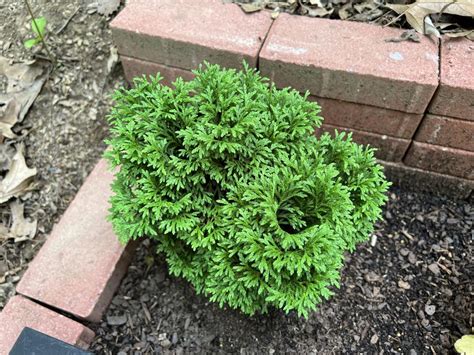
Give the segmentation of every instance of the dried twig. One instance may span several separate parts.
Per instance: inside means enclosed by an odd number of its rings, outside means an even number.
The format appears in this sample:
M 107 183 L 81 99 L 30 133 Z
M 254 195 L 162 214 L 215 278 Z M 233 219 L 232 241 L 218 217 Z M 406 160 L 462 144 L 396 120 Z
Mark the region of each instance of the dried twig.
M 80 10 L 80 6 L 78 6 L 75 10 L 66 20 L 60 28 L 55 31 L 55 34 L 58 35 L 64 30 L 73 18 L 78 12 Z

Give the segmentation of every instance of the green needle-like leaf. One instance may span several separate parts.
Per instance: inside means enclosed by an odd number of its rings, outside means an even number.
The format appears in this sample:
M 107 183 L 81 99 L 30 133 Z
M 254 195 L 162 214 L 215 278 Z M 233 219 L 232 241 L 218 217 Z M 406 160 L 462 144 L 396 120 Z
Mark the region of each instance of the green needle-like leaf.
M 319 105 L 308 100 L 309 92 L 303 95 L 289 88 L 279 90 L 245 63 L 242 71 L 223 69 L 217 65 L 206 65 L 194 72 L 195 78 L 188 82 L 178 79 L 171 88 L 160 84 L 161 76 L 136 78 L 132 89 L 119 89 L 114 96 L 115 105 L 108 117 L 111 129 L 106 155 L 112 166 L 119 167 L 112 188 L 110 218 L 118 238 L 123 242 L 145 237 L 156 240 L 159 252 L 166 258 L 170 272 L 191 282 L 196 290 L 222 306 L 227 305 L 248 314 L 267 311 L 272 306 L 307 317 L 321 301 L 331 298 L 333 286 L 337 287 L 345 252 L 368 238 L 386 200 L 387 183 L 371 149 L 353 143 L 350 136 L 336 133 L 334 138 L 326 134 L 319 138 L 314 137 L 314 130 L 322 124 Z

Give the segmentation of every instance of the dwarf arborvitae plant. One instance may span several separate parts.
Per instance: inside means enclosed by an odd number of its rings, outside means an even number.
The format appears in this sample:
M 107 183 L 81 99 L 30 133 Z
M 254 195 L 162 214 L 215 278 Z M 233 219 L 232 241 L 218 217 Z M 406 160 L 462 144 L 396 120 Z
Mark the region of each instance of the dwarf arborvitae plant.
M 322 299 L 331 296 L 330 286 L 338 286 L 339 272 L 343 262 L 343 253 L 368 237 L 381 213 L 388 185 L 371 149 L 359 146 L 343 135 L 315 137 L 314 131 L 322 122 L 318 105 L 292 89 L 278 89 L 247 66 L 241 71 L 221 69 L 218 65 L 206 65 L 195 72 L 195 79 L 189 82 L 178 79 L 172 88 L 160 85 L 161 76 L 135 79 L 133 89 L 123 89 L 115 93 L 115 105 L 109 117 L 111 127 L 110 150 L 106 153 L 113 166 L 120 167 L 113 184 L 111 218 L 115 231 L 123 242 L 146 236 L 158 241 L 158 250 L 166 257 L 171 273 L 189 280 L 198 292 L 207 294 L 212 301 L 252 314 L 272 306 L 306 316 Z

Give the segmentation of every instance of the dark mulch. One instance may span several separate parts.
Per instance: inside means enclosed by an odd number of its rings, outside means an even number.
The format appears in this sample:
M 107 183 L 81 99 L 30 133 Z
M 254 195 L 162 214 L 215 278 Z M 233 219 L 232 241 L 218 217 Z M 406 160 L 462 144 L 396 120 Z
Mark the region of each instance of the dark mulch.
M 148 241 L 142 244 L 125 280 L 107 313 L 104 321 L 96 330 L 98 336 L 91 348 L 98 353 L 114 354 L 191 353 L 254 353 L 258 354 L 289 353 L 309 354 L 324 353 L 373 353 L 436 354 L 453 352 L 453 342 L 462 335 L 469 333 L 472 326 L 472 265 L 469 251 L 473 236 L 474 209 L 468 202 L 403 191 L 393 189 L 384 214 L 385 220 L 378 224 L 375 239 L 360 246 L 356 252 L 348 257 L 343 273 L 342 284 L 335 297 L 325 303 L 306 320 L 277 311 L 262 316 L 248 317 L 236 311 L 220 308 L 195 293 L 192 287 L 185 281 L 169 276 L 165 265 L 159 257 L 153 263 L 154 245 Z

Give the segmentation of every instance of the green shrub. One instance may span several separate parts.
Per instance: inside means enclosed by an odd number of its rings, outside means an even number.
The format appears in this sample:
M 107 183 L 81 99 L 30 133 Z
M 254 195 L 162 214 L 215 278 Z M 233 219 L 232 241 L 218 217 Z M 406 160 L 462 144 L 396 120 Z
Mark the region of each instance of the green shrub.
M 343 263 L 343 253 L 367 238 L 380 214 L 388 184 L 370 149 L 355 144 L 341 133 L 334 139 L 327 135 L 317 138 L 312 134 L 322 121 L 319 106 L 290 88 L 279 90 L 246 66 L 243 71 L 225 70 L 216 65 L 207 65 L 195 72 L 196 78 L 188 83 L 178 78 L 172 89 L 160 84 L 161 76 L 135 79 L 133 89 L 123 89 L 115 93 L 115 105 L 109 117 L 111 128 L 110 149 L 107 155 L 113 166 L 121 166 L 113 184 L 111 219 L 116 233 L 123 242 L 141 237 L 148 237 L 158 241 L 158 249 L 166 258 L 171 273 L 189 280 L 198 292 L 207 294 L 211 300 L 251 314 L 266 311 L 271 305 L 306 316 L 322 299 L 331 296 L 330 286 L 338 286 L 339 271 Z

